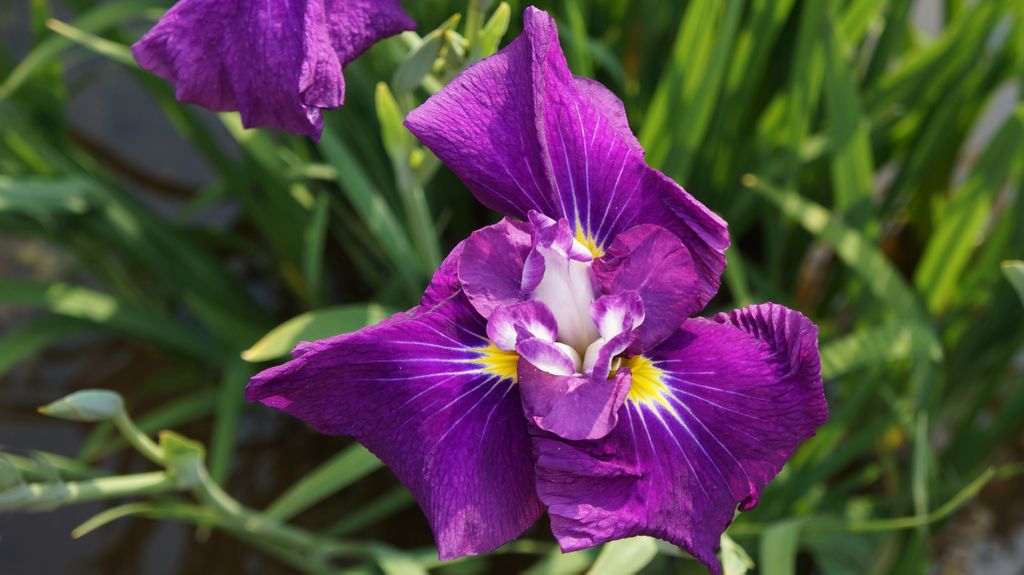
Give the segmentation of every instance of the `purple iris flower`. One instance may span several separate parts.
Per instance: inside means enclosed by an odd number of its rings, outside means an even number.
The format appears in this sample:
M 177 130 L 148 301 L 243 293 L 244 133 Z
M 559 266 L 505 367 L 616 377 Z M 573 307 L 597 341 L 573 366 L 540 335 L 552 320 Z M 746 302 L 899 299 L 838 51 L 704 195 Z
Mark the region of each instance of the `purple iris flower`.
M 621 102 L 601 84 L 571 75 L 558 42 L 556 25 L 546 13 L 532 8 L 525 14 L 525 33 L 499 53 L 472 66 L 407 118 L 407 126 L 455 172 L 483 203 L 508 217 L 461 242 L 440 266 L 418 307 L 363 330 L 297 346 L 291 361 L 253 377 L 247 397 L 301 418 L 323 433 L 353 435 L 384 462 L 413 493 L 432 525 L 442 559 L 490 551 L 522 533 L 546 510 L 561 548 L 571 551 L 630 536 L 651 535 L 679 545 L 720 573 L 715 551 L 737 508 L 748 511 L 800 442 L 827 419 L 815 326 L 801 314 L 773 303 L 752 306 L 708 319 L 695 317 L 718 290 L 728 239 L 725 223 L 667 177 L 645 164 L 641 147 L 630 132 Z
M 318 139 L 322 131 L 322 110 L 340 107 L 344 102 L 345 84 L 341 69 L 379 40 L 416 26 L 403 11 L 398 0 L 181 0 L 131 49 L 139 66 L 176 85 L 176 99 L 218 111 L 239 111 L 245 127 L 270 127 Z

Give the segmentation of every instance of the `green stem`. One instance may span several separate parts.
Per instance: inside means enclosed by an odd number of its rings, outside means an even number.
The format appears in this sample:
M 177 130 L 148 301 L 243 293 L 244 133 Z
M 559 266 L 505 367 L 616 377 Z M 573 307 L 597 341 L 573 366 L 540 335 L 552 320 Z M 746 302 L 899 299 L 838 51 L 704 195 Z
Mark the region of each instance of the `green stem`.
M 27 484 L 0 494 L 0 511 L 10 511 L 37 508 L 47 509 L 58 506 L 98 500 L 133 496 L 166 494 L 180 489 L 176 480 L 164 471 L 99 478 L 90 480 L 50 484 Z
M 138 451 L 144 456 L 151 461 L 162 467 L 165 465 L 165 456 L 164 451 L 143 432 L 134 423 L 129 417 L 126 412 L 122 411 L 113 418 L 113 422 L 127 441 Z

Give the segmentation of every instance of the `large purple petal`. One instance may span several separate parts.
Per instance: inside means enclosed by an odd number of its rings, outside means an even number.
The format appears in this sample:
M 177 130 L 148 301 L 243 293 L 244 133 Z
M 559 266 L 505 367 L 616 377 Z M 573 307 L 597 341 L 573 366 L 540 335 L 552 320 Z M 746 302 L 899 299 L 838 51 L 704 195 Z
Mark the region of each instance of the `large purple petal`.
M 442 560 L 490 551 L 522 533 L 543 512 L 535 491 L 529 440 L 515 377 L 516 355 L 495 349 L 484 337 L 484 323 L 465 298 L 457 294 L 429 309 L 417 308 L 370 328 L 305 345 L 294 360 L 256 375 L 247 389 L 247 397 L 309 422 L 318 432 L 352 435 L 377 455 L 413 493 L 433 528 Z
M 139 66 L 174 84 L 179 101 L 198 104 L 216 111 L 239 110 L 245 127 L 271 127 L 319 139 L 322 128 L 322 109 L 340 107 L 344 100 L 344 80 L 340 68 L 376 41 L 414 26 L 395 0 L 268 0 L 261 3 L 247 0 L 180 0 L 132 49 Z
M 556 25 L 546 13 L 529 7 L 525 13 L 525 33 L 498 54 L 468 68 L 447 87 L 408 115 L 406 125 L 454 171 L 486 206 L 522 220 L 534 209 L 556 220 L 566 218 L 584 243 L 600 253 L 620 232 L 642 223 L 654 223 L 676 234 L 689 249 L 699 272 L 702 293 L 716 293 L 725 264 L 724 253 L 729 241 L 725 223 L 663 174 L 646 165 L 637 141 L 630 135 L 619 105 L 611 105 L 609 93 L 572 77 L 558 42 Z
M 624 362 L 632 371 L 631 390 L 614 431 L 599 441 L 567 441 L 539 430 L 533 430 L 539 494 L 548 507 L 554 533 L 566 552 L 625 537 L 648 534 L 681 546 L 708 565 L 714 574 L 722 572 L 715 556 L 721 534 L 733 519 L 735 509 L 752 509 L 767 482 L 775 476 L 798 445 L 827 419 L 827 407 L 823 395 L 815 325 L 798 313 L 773 304 L 763 304 L 709 319 L 689 319 L 678 332 L 644 356 L 637 356 Z
M 604 257 L 595 260 L 593 267 L 595 277 L 602 293 L 617 294 L 634 290 L 640 295 L 646 314 L 643 324 L 637 330 L 636 339 L 630 347 L 631 353 L 639 353 L 654 346 L 676 331 L 684 320 L 702 309 L 715 293 L 702 291 L 698 273 L 689 251 L 677 237 L 663 228 L 645 223 L 617 235 Z
M 327 15 L 331 33 L 331 42 L 342 66 L 347 65 L 380 40 L 403 31 L 415 29 L 416 23 L 403 11 L 400 0 L 325 0 Z
M 435 272 L 421 299 L 420 305 L 429 308 L 447 299 L 463 289 L 458 277 L 458 267 L 461 256 L 468 240 L 463 240 L 452 249 Z

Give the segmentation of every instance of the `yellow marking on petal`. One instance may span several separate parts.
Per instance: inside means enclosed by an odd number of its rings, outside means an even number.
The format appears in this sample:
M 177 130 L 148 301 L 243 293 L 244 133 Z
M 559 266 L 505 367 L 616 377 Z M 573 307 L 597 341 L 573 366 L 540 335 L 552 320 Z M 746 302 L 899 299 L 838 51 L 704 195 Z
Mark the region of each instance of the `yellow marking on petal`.
M 598 244 L 596 239 L 591 235 L 589 231 L 585 231 L 580 223 L 577 221 L 575 235 L 575 239 L 588 249 L 595 259 L 602 257 L 605 253 L 602 247 Z
M 631 387 L 627 399 L 635 404 L 640 404 L 652 407 L 659 405 L 673 409 L 667 398 L 669 389 L 663 380 L 664 373 L 660 368 L 656 367 L 652 361 L 643 355 L 638 355 L 624 360 L 622 365 L 631 369 Z
M 499 349 L 492 341 L 488 346 L 476 349 L 481 355 L 481 357 L 472 361 L 485 366 L 480 370 L 486 373 L 497 375 L 505 379 L 517 380 L 517 364 L 520 356 L 514 351 L 506 351 Z

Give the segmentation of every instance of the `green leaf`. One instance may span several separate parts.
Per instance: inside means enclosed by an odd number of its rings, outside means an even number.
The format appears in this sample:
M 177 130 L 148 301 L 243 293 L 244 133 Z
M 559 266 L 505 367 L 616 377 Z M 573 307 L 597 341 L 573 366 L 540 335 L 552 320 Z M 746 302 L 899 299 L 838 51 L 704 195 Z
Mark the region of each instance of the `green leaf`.
M 40 178 L 26 179 L 16 179 L 0 175 L 0 212 L 18 212 L 37 216 L 46 216 L 63 213 L 72 214 L 81 214 L 87 212 L 93 201 L 97 201 L 100 197 L 86 179 L 72 178 L 60 181 L 45 180 Z
M 270 518 L 285 521 L 368 475 L 382 466 L 381 461 L 359 444 L 354 444 L 336 455 L 306 475 L 278 498 L 266 509 L 265 514 Z
M 413 558 L 399 552 L 389 553 L 383 552 L 379 552 L 377 563 L 384 575 L 427 575 L 428 571 Z
M 502 39 L 505 35 L 509 27 L 511 16 L 511 8 L 507 2 L 501 2 L 495 10 L 488 21 L 481 29 L 477 40 L 478 44 L 474 48 L 473 54 L 475 59 L 487 57 L 493 54 L 497 51 Z
M 927 317 L 920 304 L 916 295 L 884 255 L 874 247 L 855 229 L 848 227 L 818 204 L 802 197 L 792 190 L 779 190 L 765 184 L 754 176 L 749 175 L 744 178 L 744 184 L 753 188 L 781 209 L 784 214 L 801 224 L 806 230 L 832 247 L 843 261 L 861 278 L 879 301 L 884 303 L 887 309 L 897 312 L 905 319 L 918 322 L 922 329 L 927 329 L 935 343 L 927 348 L 938 347 L 937 339 L 927 322 Z
M 23 480 L 20 472 L 13 462 L 5 456 L 0 453 L 0 493 L 17 487 L 23 485 Z
M 48 27 L 55 32 L 84 47 L 98 54 L 131 68 L 138 68 L 138 64 L 136 63 L 129 47 L 89 33 L 59 20 L 52 19 L 47 22 Z
M 522 575 L 573 575 L 583 573 L 594 561 L 598 553 L 597 549 L 592 548 L 568 553 L 564 553 L 556 547 L 525 571 Z
M 66 318 L 58 317 L 47 317 L 22 327 L 11 330 L 0 339 L 0 375 L 4 374 L 16 364 L 54 343 L 69 336 L 87 330 L 89 326 L 80 322 Z
M 377 115 L 380 126 L 385 149 L 394 160 L 406 161 L 412 145 L 412 136 L 403 125 L 404 115 L 394 96 L 386 83 L 380 82 L 376 85 L 375 99 Z
M 448 36 L 461 19 L 461 15 L 454 14 L 420 40 L 405 58 L 393 76 L 392 85 L 396 94 L 401 98 L 419 87 L 423 82 L 433 71 L 435 63 L 440 56 L 442 47 L 448 42 Z
M 198 334 L 170 319 L 131 308 L 109 295 L 86 288 L 59 284 L 47 284 L 17 280 L 2 280 L 0 284 L 0 302 L 4 303 L 45 308 L 56 314 L 89 322 L 120 332 L 126 335 L 168 347 L 199 358 L 217 360 L 222 357 L 219 347 Z
M 831 174 L 835 198 L 835 207 L 838 212 L 848 214 L 852 211 L 861 216 L 852 221 L 863 219 L 870 207 L 871 196 L 874 186 L 874 169 L 870 139 L 870 127 L 861 105 L 850 65 L 843 52 L 844 43 L 841 30 L 830 16 L 825 17 L 827 24 L 823 36 L 825 51 L 825 83 L 827 110 L 830 123 L 830 143 L 832 158 Z
M 202 463 L 206 455 L 206 451 L 204 445 L 171 430 L 164 430 L 159 433 L 159 447 L 163 455 L 163 460 L 179 488 L 190 489 L 199 483 L 202 479 Z
M 210 442 L 210 451 L 209 472 L 214 481 L 222 485 L 226 483 L 230 469 L 231 458 L 234 452 L 242 407 L 245 403 L 245 388 L 254 370 L 252 366 L 240 358 L 233 358 L 227 361 L 220 384 L 214 420 L 214 427 Z
M 942 356 L 942 350 L 930 329 L 918 323 L 897 322 L 863 329 L 841 338 L 832 340 L 821 347 L 822 376 L 827 379 L 833 379 L 863 368 L 882 365 L 896 360 L 925 357 L 937 362 Z
M 581 0 L 567 0 L 561 3 L 564 8 L 571 35 L 565 49 L 567 59 L 574 74 L 587 77 L 593 77 L 593 64 L 588 47 L 589 41 L 586 18 L 586 3 Z
M 248 362 L 263 362 L 286 356 L 301 341 L 313 341 L 356 330 L 379 322 L 396 312 L 376 304 L 353 304 L 311 311 L 292 318 L 269 332 L 241 355 Z
M 745 3 L 743 0 L 729 0 L 723 13 L 715 26 L 704 26 L 706 30 L 713 31 L 714 42 L 708 47 L 707 63 L 697 80 L 691 80 L 691 91 L 684 102 L 680 102 L 677 111 L 686 110 L 679 117 L 679 122 L 672 127 L 672 143 L 668 157 L 664 161 L 664 170 L 681 181 L 689 181 L 700 148 L 710 127 L 715 105 L 720 95 Z
M 688 113 L 689 106 L 698 95 L 698 87 L 702 82 L 710 65 L 707 57 L 718 34 L 718 26 L 708 24 L 718 21 L 717 14 L 723 4 L 712 0 L 698 0 L 688 3 L 685 14 L 679 25 L 672 51 L 671 63 L 663 72 L 653 95 L 639 135 L 640 142 L 647 151 L 647 159 L 650 165 L 661 166 L 670 155 L 676 131 L 669 128 L 676 126 L 681 114 Z
M 423 278 L 428 277 L 426 269 L 429 265 L 418 260 L 408 235 L 389 204 L 374 185 L 344 142 L 333 130 L 327 129 L 323 134 L 320 148 L 326 159 L 337 169 L 339 186 L 371 235 L 368 239 L 377 242 L 390 261 L 391 265 L 411 293 L 421 289 Z
M 351 534 L 410 506 L 416 503 L 408 489 L 402 486 L 397 486 L 371 501 L 366 502 L 323 530 L 325 534 L 338 536 Z
M 631 575 L 638 572 L 651 562 L 657 554 L 658 548 L 656 541 L 649 537 L 634 537 L 613 541 L 603 545 L 597 559 L 589 571 L 587 575 Z
M 796 559 L 800 537 L 800 533 L 804 523 L 804 519 L 792 519 L 774 524 L 765 531 L 761 539 L 760 548 L 760 560 L 759 564 L 761 571 L 764 575 L 795 575 Z
M 42 69 L 75 43 L 64 37 L 51 37 L 35 46 L 29 54 L 25 56 L 0 87 L 0 101 L 4 100 L 21 87 L 33 74 Z M 83 32 L 97 33 L 119 24 L 136 18 L 143 9 L 163 4 L 160 0 L 127 0 L 100 5 L 90 10 L 74 21 L 74 27 Z
M 755 565 L 753 561 L 742 547 L 726 534 L 722 534 L 721 543 L 720 558 L 722 565 L 723 575 L 744 575 L 749 571 L 754 569 Z
M 1021 298 L 1022 303 L 1024 303 L 1024 261 L 1015 260 L 1013 261 L 1006 261 L 1002 263 L 1002 268 L 1006 277 Z
M 324 254 L 327 236 L 330 204 L 327 194 L 322 192 L 317 194 L 309 224 L 305 229 L 303 235 L 303 242 L 302 265 L 304 280 L 309 292 L 309 301 L 314 305 L 320 305 L 323 291 L 323 282 L 322 284 Z
M 929 308 L 936 313 L 944 311 L 955 298 L 961 277 L 971 262 L 971 257 L 984 237 L 997 196 L 1007 181 L 1014 163 L 1024 155 L 1024 106 L 1019 106 L 1014 114 L 1008 119 L 977 162 L 968 178 L 937 219 L 936 228 L 927 245 L 915 275 L 915 283 L 927 297 Z
M 159 507 L 149 503 L 129 503 L 104 510 L 88 519 L 72 530 L 71 535 L 73 539 L 79 539 L 100 528 L 122 518 L 153 512 Z

